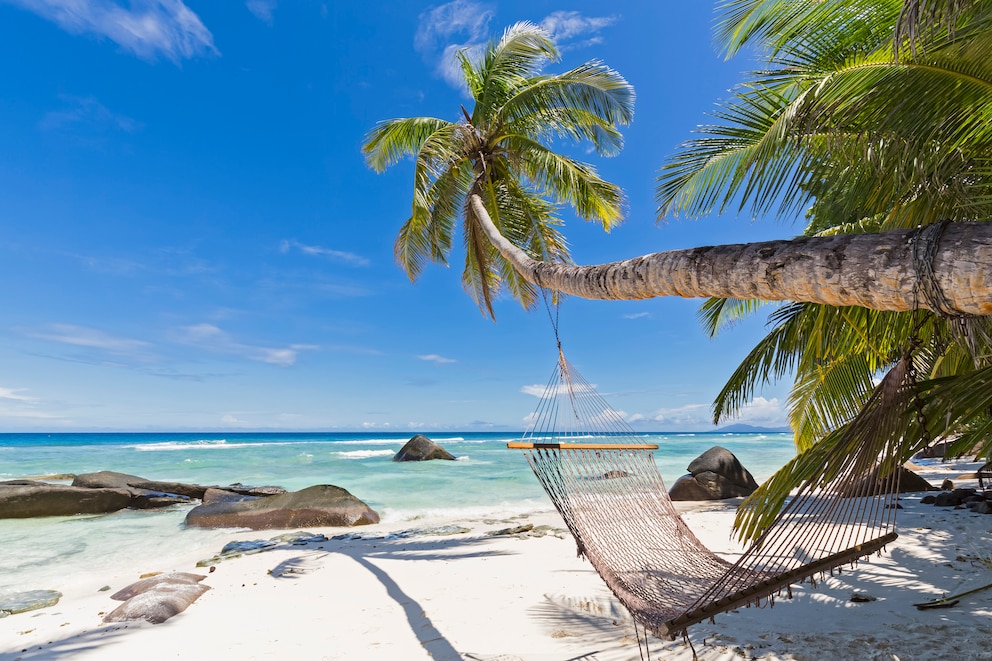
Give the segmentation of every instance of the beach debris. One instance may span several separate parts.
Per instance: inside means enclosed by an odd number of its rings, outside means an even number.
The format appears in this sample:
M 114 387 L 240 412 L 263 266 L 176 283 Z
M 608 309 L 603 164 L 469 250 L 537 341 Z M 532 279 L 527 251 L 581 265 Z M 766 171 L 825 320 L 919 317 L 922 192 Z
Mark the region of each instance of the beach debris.
M 308 554 L 289 558 L 280 563 L 275 567 L 266 572 L 275 578 L 279 578 L 310 573 L 321 567 L 320 560 L 329 554 L 326 553 L 310 553 Z
M 855 592 L 850 596 L 850 601 L 854 603 L 867 603 L 877 601 L 877 597 L 872 596 L 866 593 Z
M 668 492 L 672 501 L 694 501 L 719 500 L 750 495 L 758 486 L 752 475 L 743 466 L 734 454 L 722 446 L 713 446 L 691 462 L 688 467 L 689 474 L 679 478 Z
M 141 619 L 156 624 L 163 622 L 183 611 L 211 587 L 199 583 L 206 577 L 201 575 L 182 572 L 174 572 L 133 583 L 110 597 L 124 602 L 104 617 L 103 622 L 123 622 Z
M 396 462 L 439 460 L 455 460 L 454 456 L 427 437 L 421 434 L 415 434 L 394 456 L 392 460 Z
M 142 573 L 139 577 L 139 579 L 144 579 L 160 575 L 164 572 L 158 571 L 152 571 L 154 572 L 150 572 Z
M 942 482 L 940 488 L 943 491 L 953 491 L 955 487 L 954 482 L 950 479 L 945 478 Z
M 405 539 L 420 536 L 446 536 L 469 533 L 473 529 L 456 525 L 444 525 L 432 527 L 409 529 L 386 533 L 346 533 L 334 536 L 330 539 L 337 541 L 387 541 Z
M 225 545 L 219 553 L 210 559 L 202 560 L 196 563 L 196 567 L 207 567 L 226 560 L 257 553 L 272 550 L 286 544 L 297 546 L 328 541 L 326 535 L 307 533 L 299 531 L 290 533 L 285 533 L 266 540 L 248 540 L 232 541 Z M 215 570 L 212 566 L 210 571 Z
M 66 516 L 78 514 L 98 514 L 118 511 L 128 506 L 132 495 L 126 490 L 110 488 L 91 489 L 23 480 L 15 480 L 0 483 L 0 519 L 15 518 L 28 518 L 48 516 Z
M 289 492 L 252 500 L 232 502 L 216 502 L 195 507 L 186 515 L 186 526 L 214 528 L 248 528 L 256 530 L 278 528 L 368 525 L 379 522 L 379 515 L 365 503 L 343 488 L 331 485 L 316 485 L 294 492 Z
M 98 589 L 98 592 L 102 592 L 109 591 L 111 588 L 112 587 L 108 585 L 104 585 L 104 586 Z
M 961 598 L 982 591 L 992 588 L 992 582 L 957 594 L 944 597 L 926 602 L 912 604 L 918 609 L 921 610 L 936 608 L 946 608 L 951 607 L 957 604 Z
M 529 532 L 533 530 L 535 526 L 531 523 L 518 526 L 507 528 L 489 531 L 485 534 L 490 537 L 501 536 L 511 536 Z
M 0 594 L 0 617 L 4 617 L 56 605 L 62 596 L 61 591 L 40 589 L 13 593 Z

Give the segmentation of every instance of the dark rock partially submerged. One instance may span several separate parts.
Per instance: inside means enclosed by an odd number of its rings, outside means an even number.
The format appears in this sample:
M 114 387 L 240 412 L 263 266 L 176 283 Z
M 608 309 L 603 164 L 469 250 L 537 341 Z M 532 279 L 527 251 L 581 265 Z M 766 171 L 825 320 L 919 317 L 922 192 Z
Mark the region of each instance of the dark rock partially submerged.
M 342 488 L 330 485 L 315 485 L 299 491 L 250 500 L 213 502 L 196 507 L 187 514 L 186 525 L 195 527 L 269 529 L 280 528 L 365 525 L 379 522 L 379 515 L 366 504 Z
M 734 454 L 720 446 L 714 446 L 692 461 L 688 467 L 690 474 L 679 478 L 669 491 L 671 500 L 680 501 L 719 500 L 750 495 L 758 486 L 752 475 L 744 468 Z
M 437 460 L 455 460 L 455 457 L 427 437 L 421 434 L 417 434 L 410 439 L 392 459 L 397 462 Z
M 0 518 L 25 518 L 47 516 L 66 516 L 78 514 L 98 514 L 118 511 L 128 506 L 132 497 L 131 493 L 125 489 L 105 488 L 86 488 L 40 483 L 31 484 L 0 484 Z

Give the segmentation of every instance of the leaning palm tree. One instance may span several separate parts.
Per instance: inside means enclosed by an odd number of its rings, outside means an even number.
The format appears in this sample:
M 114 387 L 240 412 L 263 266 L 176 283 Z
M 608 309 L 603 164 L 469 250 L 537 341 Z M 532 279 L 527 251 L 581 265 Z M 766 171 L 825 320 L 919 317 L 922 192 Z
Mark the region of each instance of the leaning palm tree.
M 601 179 L 592 166 L 551 150 L 550 141 L 557 138 L 591 142 L 598 154 L 611 157 L 623 147 L 619 128 L 633 120 L 634 89 L 620 74 L 595 60 L 557 75 L 542 74 L 543 67 L 560 56 L 548 32 L 525 21 L 508 28 L 500 39 L 489 44 L 478 58 L 463 50 L 458 56 L 468 92 L 475 103 L 470 113 L 463 107 L 458 121 L 426 117 L 394 119 L 381 122 L 368 134 L 364 149 L 369 166 L 379 172 L 407 156 L 415 156 L 412 212 L 395 241 L 395 257 L 411 279 L 417 279 L 427 262 L 447 263 L 459 218 L 465 245 L 464 285 L 486 314 L 494 318 L 493 299 L 504 288 L 526 307 L 536 300 L 536 288 L 514 270 L 483 235 L 475 209 L 468 202 L 469 195 L 477 196 L 501 233 L 536 258 L 555 263 L 568 262 L 568 251 L 560 230 L 559 205 L 567 202 L 581 218 L 600 222 L 607 231 L 622 219 L 623 197 L 620 188 Z
M 936 123 L 946 132 L 940 135 L 920 119 L 915 134 L 830 131 L 832 108 L 849 123 L 898 114 L 886 107 L 886 96 L 869 93 L 881 82 L 904 104 L 916 101 L 913 90 L 902 90 L 890 78 L 902 69 L 891 64 L 893 47 L 876 29 L 866 56 L 876 59 L 805 90 L 785 72 L 769 77 L 769 85 L 744 95 L 742 118 L 780 112 L 761 131 L 725 136 L 752 160 L 712 149 L 715 160 L 686 161 L 689 170 L 702 164 L 706 174 L 686 181 L 713 180 L 704 200 L 726 204 L 749 194 L 766 203 L 782 200 L 790 204 L 822 182 L 812 196 L 821 222 L 838 213 L 839 220 L 798 240 L 660 253 L 588 268 L 567 264 L 552 205 L 539 194 L 573 204 L 583 217 L 599 219 L 607 228 L 619 218 L 619 190 L 597 179 L 591 169 L 553 155 L 535 139 L 506 135 L 506 109 L 516 107 L 518 98 L 530 98 L 526 112 L 511 115 L 536 136 L 560 135 L 590 139 L 603 154 L 620 147 L 616 126 L 629 120 L 629 106 L 616 101 L 633 98 L 617 74 L 597 68 L 615 84 L 574 87 L 556 77 L 529 77 L 575 90 L 590 104 L 588 111 L 565 111 L 560 93 L 545 95 L 524 93 L 524 75 L 508 76 L 495 92 L 486 91 L 512 53 L 529 52 L 529 74 L 553 52 L 545 35 L 534 36 L 540 47 L 514 45 L 518 33 L 535 32 L 530 26 L 513 28 L 476 64 L 461 58 L 476 109 L 458 123 L 432 119 L 393 120 L 374 129 L 365 148 L 371 165 L 381 170 L 409 153 L 417 157 L 413 211 L 396 242 L 396 257 L 413 278 L 427 260 L 446 261 L 456 218 L 462 215 L 467 247 L 465 283 L 490 316 L 494 292 L 505 283 L 525 305 L 532 301 L 535 286 L 595 299 L 638 299 L 665 295 L 795 301 L 896 312 L 919 309 L 975 315 L 992 315 L 992 224 L 965 222 L 914 227 L 928 208 L 953 209 L 963 187 L 972 184 L 976 202 L 990 196 L 986 154 L 960 150 L 984 127 L 981 121 Z M 865 428 L 884 418 L 889 426 L 876 432 L 904 436 L 903 450 L 910 453 L 921 438 L 965 428 L 973 438 L 989 437 L 992 369 L 976 364 L 974 351 L 944 351 L 940 328 L 921 338 L 930 343 L 916 355 L 945 370 L 916 385 L 915 418 L 903 397 L 904 415 L 895 426 L 891 418 L 806 397 L 802 406 L 820 415 L 831 430 L 803 453 L 806 459 L 779 472 L 746 529 L 753 535 L 790 490 L 824 462 L 809 460 L 835 448 L 856 448 Z M 853 319 L 844 341 L 855 350 L 857 336 L 885 335 L 894 315 L 874 315 L 851 310 L 830 314 L 800 305 L 784 308 L 780 342 L 817 340 L 828 354 L 835 336 L 823 331 Z M 894 4 L 838 1 L 791 3 L 800 12 L 753 21 L 745 31 L 765 35 L 770 25 L 828 46 L 830 24 L 841 31 L 840 44 L 857 15 L 838 18 L 820 13 L 855 3 L 869 17 Z M 858 170 L 858 154 L 874 157 L 861 159 L 881 177 L 894 157 L 940 143 L 948 139 L 960 152 L 912 161 L 922 166 L 886 180 L 884 195 L 862 195 L 872 189 L 871 170 Z M 848 382 L 860 400 L 869 384 L 861 376 L 899 357 L 889 348 L 875 342 L 862 359 L 830 366 L 822 378 Z M 982 24 L 967 13 L 981 8 L 963 3 L 952 12 L 961 24 L 953 30 L 918 30 L 948 47 L 949 32 L 979 39 L 977 50 L 967 51 L 957 66 L 980 68 Z M 891 201 L 893 223 L 878 223 L 878 212 L 866 213 L 853 190 L 870 202 Z M 959 102 L 980 99 L 981 85 L 954 86 Z M 804 32 L 796 22 L 809 16 L 819 18 L 822 32 Z M 887 186 L 913 175 L 905 195 L 889 194 Z M 992 210 L 952 215 L 956 220 L 981 220 L 992 215 Z M 772 366 L 788 365 L 789 353 L 764 353 Z M 835 65 L 864 53 L 837 47 Z M 942 193 L 917 205 L 916 201 L 929 185 Z M 789 144 L 810 148 L 813 156 L 789 154 Z M 847 162 L 830 156 L 842 147 L 854 150 Z M 785 119 L 809 133 L 804 133 L 784 131 Z M 903 338 L 921 334 L 902 321 Z M 764 176 L 758 176 L 751 166 L 764 157 Z M 870 234 L 849 234 L 860 227 L 883 231 Z M 745 6 L 749 0 L 730 0 L 728 6 Z M 820 178 L 799 176 L 807 170 L 820 173 Z M 899 12 L 890 13 L 889 35 Z M 722 197 L 728 181 L 737 189 Z M 848 99 L 844 91 L 868 92 Z M 954 54 L 937 48 L 952 63 Z M 955 158 L 968 162 L 955 170 Z M 792 103 L 802 92 L 803 104 Z M 566 131 L 562 117 L 573 123 Z

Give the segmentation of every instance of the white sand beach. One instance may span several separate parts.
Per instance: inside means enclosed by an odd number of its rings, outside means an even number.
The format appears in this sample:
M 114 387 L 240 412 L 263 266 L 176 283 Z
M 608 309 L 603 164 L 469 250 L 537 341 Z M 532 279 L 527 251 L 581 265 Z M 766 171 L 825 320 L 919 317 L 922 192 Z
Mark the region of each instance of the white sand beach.
M 563 533 L 558 514 L 548 510 L 502 521 L 437 519 L 357 528 L 307 531 L 360 537 L 295 546 L 285 543 L 274 549 L 217 563 L 213 572 L 194 566 L 204 556 L 169 552 L 137 560 L 109 575 L 78 577 L 56 606 L 0 619 L 0 659 L 168 659 L 173 658 L 488 661 L 625 661 L 640 658 L 632 624 L 586 561 L 576 558 L 574 541 Z M 992 516 L 920 504 L 920 494 L 903 496 L 898 539 L 882 553 L 817 583 L 793 587 L 793 599 L 777 598 L 774 607 L 740 609 L 691 628 L 688 634 L 699 659 L 727 661 L 741 659 L 819 659 L 954 660 L 992 658 L 992 589 L 965 597 L 953 608 L 920 611 L 913 604 L 992 583 Z M 102 624 L 102 616 L 120 604 L 109 596 L 147 572 L 199 572 L 210 589 L 185 611 L 163 623 Z M 729 550 L 734 501 L 692 505 L 683 515 L 698 536 L 714 551 Z M 925 467 L 922 472 L 934 485 L 951 476 L 958 486 L 975 486 L 975 480 L 959 479 L 976 464 L 952 462 Z M 694 653 L 683 641 L 651 640 L 652 659 L 689 660 Z M 526 524 L 551 527 L 551 534 L 490 537 L 486 532 Z M 232 533 L 231 540 L 266 539 L 280 531 Z M 873 601 L 851 602 L 854 593 L 870 597 Z M 395 533 L 412 528 L 421 531 L 407 536 Z

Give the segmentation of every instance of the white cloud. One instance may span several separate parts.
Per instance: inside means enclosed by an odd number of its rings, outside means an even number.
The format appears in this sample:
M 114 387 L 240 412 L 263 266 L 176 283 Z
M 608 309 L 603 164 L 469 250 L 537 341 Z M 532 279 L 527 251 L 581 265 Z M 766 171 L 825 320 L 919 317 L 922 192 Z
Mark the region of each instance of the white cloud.
M 417 358 L 424 361 L 433 362 L 437 364 L 448 364 L 457 362 L 455 359 L 449 358 L 436 354 L 427 354 L 425 355 L 418 355 Z
M 65 421 L 65 417 L 42 409 L 41 399 L 21 394 L 25 389 L 17 389 L 0 387 L 0 421 L 7 419 L 20 421 L 25 419 L 42 420 L 49 424 L 54 421 L 61 422 Z
M 35 403 L 39 400 L 36 398 L 16 394 L 26 389 L 15 389 L 0 387 L 0 399 L 11 400 L 11 401 L 27 403 Z
M 688 404 L 683 406 L 659 409 L 649 415 L 640 417 L 639 421 L 665 424 L 673 429 L 678 428 L 683 429 L 705 427 L 712 427 L 709 404 Z M 633 416 L 627 420 L 632 421 Z
M 234 341 L 229 334 L 213 324 L 204 323 L 182 328 L 179 340 L 184 342 L 212 352 L 239 356 L 251 360 L 286 367 L 295 364 L 301 352 L 319 350 L 320 346 L 307 344 L 292 344 L 286 347 L 268 347 L 246 344 Z
M 271 26 L 273 23 L 273 13 L 277 5 L 276 0 L 247 0 L 246 5 L 249 11 L 259 19 Z
M 133 356 L 145 353 L 152 346 L 147 342 L 129 338 L 116 337 L 101 330 L 67 324 L 49 324 L 44 330 L 30 331 L 28 335 L 40 339 L 76 346 L 99 349 L 112 354 Z
M 55 23 L 68 32 L 75 34 L 89 34 L 109 38 L 124 49 L 144 59 L 154 60 L 161 55 L 175 62 L 205 53 L 218 52 L 213 43 L 213 36 L 196 15 L 180 0 L 131 0 L 129 9 L 112 0 L 5 0 Z
M 617 17 L 587 17 L 576 11 L 555 11 L 540 22 L 540 26 L 549 32 L 561 48 L 575 47 L 594 44 L 602 41 L 599 32 L 617 21 Z M 574 39 L 579 39 L 579 43 L 573 43 Z
M 294 249 L 306 255 L 327 257 L 335 261 L 342 262 L 357 266 L 368 266 L 371 262 L 366 258 L 353 253 L 326 248 L 318 245 L 308 245 L 300 243 L 294 240 L 284 240 L 280 243 L 279 252 L 285 254 Z
M 420 14 L 418 28 L 414 40 L 415 49 L 429 62 L 433 62 L 438 75 L 450 85 L 458 89 L 465 89 L 464 80 L 460 66 L 456 58 L 457 53 L 462 50 L 467 50 L 471 53 L 479 52 L 489 37 L 489 25 L 495 13 L 490 5 L 469 0 L 455 0 Z
M 237 418 L 236 416 L 230 414 L 226 414 L 221 417 L 221 421 L 223 424 L 234 425 L 242 425 L 246 424 L 246 422 Z
M 779 427 L 788 425 L 787 414 L 778 398 L 767 399 L 758 395 L 750 402 L 743 406 L 734 420 L 738 422 L 762 426 Z
M 47 112 L 38 123 L 39 128 L 46 131 L 69 131 L 79 128 L 84 128 L 101 132 L 109 129 L 133 133 L 141 129 L 143 125 L 139 122 L 127 116 L 113 112 L 106 107 L 93 97 L 81 97 L 63 94 L 59 96 L 66 106 L 63 110 Z
M 651 314 L 647 312 L 640 312 L 638 313 L 625 314 L 621 316 L 625 319 L 633 320 L 647 318 L 651 318 Z
M 434 52 L 438 49 L 447 46 L 455 35 L 465 35 L 469 43 L 477 43 L 488 38 L 489 23 L 495 14 L 490 5 L 469 0 L 455 0 L 422 13 L 419 17 L 419 23 L 414 42 L 417 51 L 425 54 Z
M 465 86 L 462 72 L 456 56 L 459 51 L 468 51 L 470 59 L 478 54 L 490 38 L 490 25 L 495 13 L 492 5 L 471 0 L 453 0 L 421 14 L 414 40 L 415 48 L 427 62 L 432 63 L 437 74 L 454 88 L 464 90 Z M 617 17 L 587 17 L 576 11 L 555 11 L 539 22 L 539 26 L 548 31 L 562 51 L 601 42 L 600 31 L 617 21 Z

